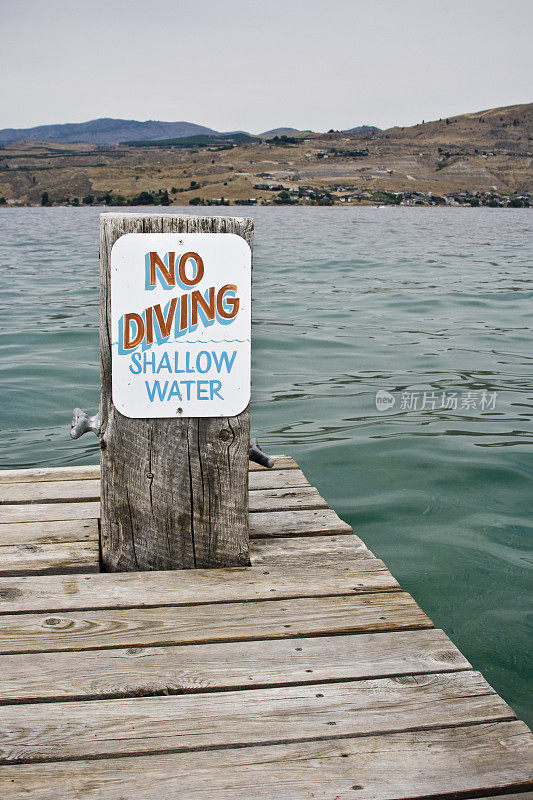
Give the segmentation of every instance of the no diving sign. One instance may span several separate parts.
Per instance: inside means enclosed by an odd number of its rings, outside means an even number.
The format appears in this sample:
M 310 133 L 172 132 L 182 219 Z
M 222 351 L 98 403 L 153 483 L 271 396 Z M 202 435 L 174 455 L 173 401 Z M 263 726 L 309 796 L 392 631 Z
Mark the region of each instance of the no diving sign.
M 113 404 L 121 414 L 134 418 L 226 417 L 238 415 L 248 406 L 250 395 L 251 312 L 251 250 L 246 241 L 236 234 L 216 233 L 137 233 L 123 235 L 114 244 L 111 255 L 112 381 Z

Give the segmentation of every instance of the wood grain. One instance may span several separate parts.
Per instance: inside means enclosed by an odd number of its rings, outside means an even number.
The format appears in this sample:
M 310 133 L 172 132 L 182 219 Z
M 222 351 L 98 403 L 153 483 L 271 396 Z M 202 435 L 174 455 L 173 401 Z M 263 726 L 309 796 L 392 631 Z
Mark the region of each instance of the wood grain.
M 37 574 L 88 573 L 98 572 L 100 568 L 99 559 L 99 547 L 98 538 L 91 541 L 83 541 L 55 542 L 51 544 L 28 544 L 0 545 L 0 576 Z
M 28 654 L 0 656 L 0 700 L 6 702 L 67 700 L 167 694 L 275 686 L 439 672 L 454 672 L 471 668 L 469 663 L 442 631 L 429 628 L 402 632 L 347 635 L 160 647 L 135 647 L 102 650 L 33 652 Z
M 252 566 L 279 567 L 298 564 L 302 567 L 315 567 L 328 564 L 339 567 L 349 565 L 354 566 L 359 563 L 361 559 L 375 558 L 374 554 L 369 550 L 359 537 L 352 533 L 346 533 L 341 535 L 317 536 L 308 537 L 302 536 L 284 537 L 254 538 L 250 544 L 250 554 Z
M 101 525 L 101 549 L 104 568 L 111 572 L 145 569 L 209 568 L 248 564 L 248 453 L 250 437 L 249 407 L 233 418 L 131 419 L 118 413 L 112 402 L 111 359 L 110 263 L 112 245 L 123 235 L 129 233 L 233 233 L 241 236 L 253 247 L 253 220 L 227 217 L 199 217 L 164 214 L 141 215 L 120 213 L 100 215 L 100 335 L 102 442 L 101 459 L 102 504 Z
M 352 528 L 338 517 L 335 511 L 328 509 L 320 510 L 303 510 L 255 513 L 250 516 L 250 537 L 289 536 L 301 536 L 352 533 Z
M 328 504 L 321 496 L 315 487 L 308 486 L 297 487 L 278 489 L 266 489 L 250 491 L 249 496 L 249 508 L 250 512 L 284 511 L 316 509 L 317 508 L 328 508 Z
M 94 479 L 100 479 L 100 464 L 96 465 L 72 466 L 61 466 L 41 468 L 0 470 L 0 483 L 5 484 L 47 481 Z
M 0 632 L 0 653 L 163 645 L 266 639 L 385 631 L 431 627 L 432 623 L 407 592 L 394 592 L 328 597 L 297 598 L 281 600 L 264 600 L 215 604 L 118 609 L 104 609 L 7 615 L 3 617 Z
M 2 535 L 3 524 L 38 522 L 51 522 L 67 520 L 88 520 L 100 517 L 100 502 L 57 502 L 55 503 L 42 503 L 10 504 L 0 505 L 0 539 Z
M 209 748 L 230 744 L 237 746 L 283 741 L 360 736 L 397 731 L 515 719 L 514 713 L 477 672 L 468 672 L 425 675 L 216 693 L 103 701 L 61 702 L 49 705 L 44 715 L 42 704 L 0 706 L 0 762 L 55 760 Z
M 249 479 L 249 483 L 250 491 L 254 490 L 267 489 L 302 487 L 310 487 L 309 482 L 300 468 L 288 470 L 280 470 L 273 468 L 274 469 L 250 472 Z
M 143 800 L 160 797 L 231 800 L 273 800 L 317 799 L 326 800 L 397 800 L 451 796 L 455 793 L 482 792 L 488 787 L 501 790 L 533 787 L 532 759 L 533 738 L 524 723 L 513 721 L 340 739 L 327 739 L 250 747 L 81 761 L 2 766 L 0 773 L 0 789 L 5 800 L 23 796 L 29 800 L 82 797 L 86 800 Z
M 50 545 L 55 543 L 99 541 L 98 519 L 94 519 L 82 519 L 36 522 L 25 521 L 0 524 L 0 545 Z

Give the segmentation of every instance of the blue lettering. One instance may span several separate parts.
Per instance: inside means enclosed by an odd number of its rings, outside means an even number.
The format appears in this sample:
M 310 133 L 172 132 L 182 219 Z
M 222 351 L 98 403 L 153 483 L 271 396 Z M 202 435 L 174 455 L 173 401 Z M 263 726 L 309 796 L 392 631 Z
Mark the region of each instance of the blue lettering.
M 216 380 L 212 380 L 208 383 L 210 383 L 210 398 L 212 401 L 215 395 L 221 399 L 224 399 L 219 390 L 221 389 L 222 385 L 221 381 Z
M 173 372 L 168 354 L 166 351 L 160 361 L 155 374 L 159 374 L 162 369 L 166 369 L 169 373 Z
M 143 352 L 143 373 L 146 374 L 148 370 L 148 366 L 151 368 L 150 372 L 155 373 L 155 353 L 153 352 L 149 354 Z
M 207 393 L 210 382 L 206 380 L 204 381 L 199 380 L 197 383 L 197 400 L 209 400 L 207 394 L 202 394 L 203 392 Z
M 211 354 L 207 351 L 202 351 L 197 355 L 196 362 L 196 367 L 197 371 L 203 374 L 209 371 L 211 367 L 211 361 L 212 363 Z M 201 367 L 202 361 L 202 357 L 205 357 L 206 363 L 204 368 Z
M 140 353 L 133 353 L 131 356 L 131 361 L 134 363 L 129 365 L 129 369 L 132 374 L 140 374 L 142 370 L 141 363 L 141 357 Z M 135 368 L 132 366 L 135 365 Z
M 145 383 L 150 402 L 153 402 L 155 397 L 156 391 L 161 401 L 165 399 L 165 395 L 168 387 L 168 381 L 165 382 L 163 389 L 161 389 L 160 383 L 156 380 L 154 383 L 152 390 L 148 381 L 145 381 Z
M 216 369 L 219 374 L 222 370 L 223 364 L 225 362 L 227 372 L 230 373 L 238 351 L 233 351 L 231 358 L 229 360 L 227 351 L 223 351 L 220 355 L 219 359 L 217 355 L 213 350 L 212 354 Z
M 171 389 L 168 395 L 167 399 L 170 400 L 173 396 L 177 396 L 180 400 L 184 399 L 182 397 L 181 390 L 180 392 L 178 381 L 174 380 L 172 384 Z

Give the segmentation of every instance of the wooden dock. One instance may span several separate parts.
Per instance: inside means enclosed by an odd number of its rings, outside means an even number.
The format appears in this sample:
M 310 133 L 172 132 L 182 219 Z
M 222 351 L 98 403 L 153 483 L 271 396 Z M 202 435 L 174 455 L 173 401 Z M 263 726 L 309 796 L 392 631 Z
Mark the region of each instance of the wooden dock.
M 384 565 L 330 508 L 291 458 L 279 456 L 272 471 L 250 465 L 251 568 L 103 574 L 99 572 L 99 467 L 4 471 L 0 476 L 0 698 L 0 798 L 38 800 L 145 800 L 167 798 L 174 800 L 413 800 L 417 798 L 533 798 L 532 735 L 526 726 L 400 586 Z

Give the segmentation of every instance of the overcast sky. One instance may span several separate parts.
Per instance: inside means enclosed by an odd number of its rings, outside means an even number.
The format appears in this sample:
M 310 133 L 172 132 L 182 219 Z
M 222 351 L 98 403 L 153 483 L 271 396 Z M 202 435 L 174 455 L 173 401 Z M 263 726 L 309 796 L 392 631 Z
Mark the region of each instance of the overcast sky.
M 0 56 L 0 128 L 87 120 L 100 117 L 196 122 L 220 130 L 242 129 L 257 133 L 280 125 L 320 131 L 372 124 L 385 128 L 531 100 L 533 0 L 222 0 L 0 0 L 1 23 Z

